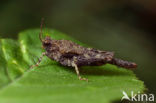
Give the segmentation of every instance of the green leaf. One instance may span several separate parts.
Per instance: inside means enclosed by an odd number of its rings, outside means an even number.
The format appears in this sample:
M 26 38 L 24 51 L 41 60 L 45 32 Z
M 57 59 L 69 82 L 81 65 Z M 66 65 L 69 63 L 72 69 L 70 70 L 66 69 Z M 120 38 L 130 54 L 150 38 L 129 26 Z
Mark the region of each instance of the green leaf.
M 0 103 L 44 103 L 42 102 L 49 103 L 68 103 L 72 102 L 79 103 L 109 103 L 116 100 L 120 100 L 123 96 L 122 91 L 125 91 L 129 96 L 132 90 L 134 93 L 138 93 L 138 91 L 143 92 L 144 88 L 145 89 L 143 81 L 138 80 L 132 71 L 117 67 L 113 65 L 107 64 L 103 66 L 98 66 L 90 67 L 92 66 L 84 67 L 80 68 L 81 76 L 88 78 L 89 82 L 79 80 L 73 68 L 66 67 L 62 66 L 58 63 L 49 59 L 48 57 L 44 57 L 40 65 L 32 69 L 28 68 L 42 55 L 40 54 L 44 51 L 41 47 L 41 43 L 38 37 L 40 29 L 31 30 L 25 31 L 19 34 L 19 37 L 18 41 L 7 39 L 1 39 L 0 44 Z M 44 36 L 48 35 L 55 39 L 64 39 L 71 40 L 81 45 L 85 45 L 62 33 L 55 30 L 44 29 Z

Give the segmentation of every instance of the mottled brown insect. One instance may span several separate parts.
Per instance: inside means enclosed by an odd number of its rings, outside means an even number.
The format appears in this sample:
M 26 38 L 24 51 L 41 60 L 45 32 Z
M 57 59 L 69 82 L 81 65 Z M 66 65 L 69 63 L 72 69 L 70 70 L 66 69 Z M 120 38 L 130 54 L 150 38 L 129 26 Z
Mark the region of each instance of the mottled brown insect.
M 71 41 L 67 40 L 55 40 L 50 38 L 49 36 L 45 37 L 45 39 L 42 38 L 42 22 L 41 25 L 41 31 L 39 35 L 39 37 L 42 43 L 43 47 L 45 50 L 45 51 L 40 58 L 37 64 L 31 67 L 38 66 L 41 61 L 43 56 L 46 56 L 53 60 L 57 61 L 58 62 L 64 66 L 74 67 L 77 74 L 80 80 L 84 80 L 88 81 L 88 79 L 84 78 L 81 77 L 79 71 L 78 67 L 85 66 L 99 66 L 107 63 L 116 65 L 120 67 L 129 68 L 135 68 L 137 67 L 136 63 L 125 61 L 120 59 L 114 58 L 114 54 L 113 52 L 103 51 L 91 48 L 86 48 L 79 45 Z

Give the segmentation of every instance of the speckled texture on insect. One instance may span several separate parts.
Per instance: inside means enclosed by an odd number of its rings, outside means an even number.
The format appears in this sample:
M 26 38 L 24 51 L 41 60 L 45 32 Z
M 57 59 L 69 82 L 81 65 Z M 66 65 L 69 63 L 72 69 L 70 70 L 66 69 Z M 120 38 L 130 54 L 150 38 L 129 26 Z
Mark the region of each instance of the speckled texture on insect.
M 99 66 L 107 63 L 116 65 L 121 67 L 128 68 L 136 68 L 137 66 L 135 63 L 126 61 L 120 59 L 114 58 L 114 53 L 112 52 L 98 50 L 91 48 L 86 48 L 79 45 L 71 41 L 67 40 L 55 40 L 50 38 L 49 36 L 45 37 L 45 39 L 42 38 L 42 23 L 41 26 L 41 31 L 39 36 L 42 43 L 42 45 L 45 50 L 45 52 L 44 52 L 39 60 L 39 62 L 34 66 L 38 66 L 38 65 L 41 61 L 42 57 L 45 55 L 51 59 L 56 61 L 63 65 L 63 66 L 67 66 L 74 67 L 78 76 L 80 80 L 87 80 L 86 78 L 82 78 L 80 75 L 78 68 L 78 67 L 83 66 Z

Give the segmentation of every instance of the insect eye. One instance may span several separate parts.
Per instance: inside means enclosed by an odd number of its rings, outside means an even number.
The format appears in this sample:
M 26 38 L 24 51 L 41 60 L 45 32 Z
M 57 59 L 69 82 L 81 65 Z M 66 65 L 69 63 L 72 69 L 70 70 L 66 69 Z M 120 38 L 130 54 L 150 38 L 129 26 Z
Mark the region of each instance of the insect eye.
M 43 44 L 44 46 L 48 46 L 52 43 L 48 42 L 44 42 Z

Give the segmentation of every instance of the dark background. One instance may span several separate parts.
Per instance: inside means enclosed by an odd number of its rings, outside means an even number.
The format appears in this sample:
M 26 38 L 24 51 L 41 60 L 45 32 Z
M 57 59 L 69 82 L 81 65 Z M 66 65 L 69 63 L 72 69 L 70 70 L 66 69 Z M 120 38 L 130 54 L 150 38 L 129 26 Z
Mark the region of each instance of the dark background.
M 134 61 L 139 65 L 138 69 L 134 71 L 139 79 L 144 80 L 146 87 L 150 90 L 147 92 L 156 94 L 156 78 L 155 74 L 156 70 L 155 66 L 156 62 L 156 34 L 155 36 L 156 30 L 156 1 L 154 0 L 93 0 L 0 0 L 0 37 L 7 38 L 12 38 L 16 39 L 19 32 L 28 29 L 35 28 L 39 28 L 41 19 L 44 16 L 46 27 L 50 28 L 54 28 L 60 31 L 68 34 L 82 42 L 97 48 L 104 50 L 115 51 L 117 57 L 120 57 L 127 60 Z

